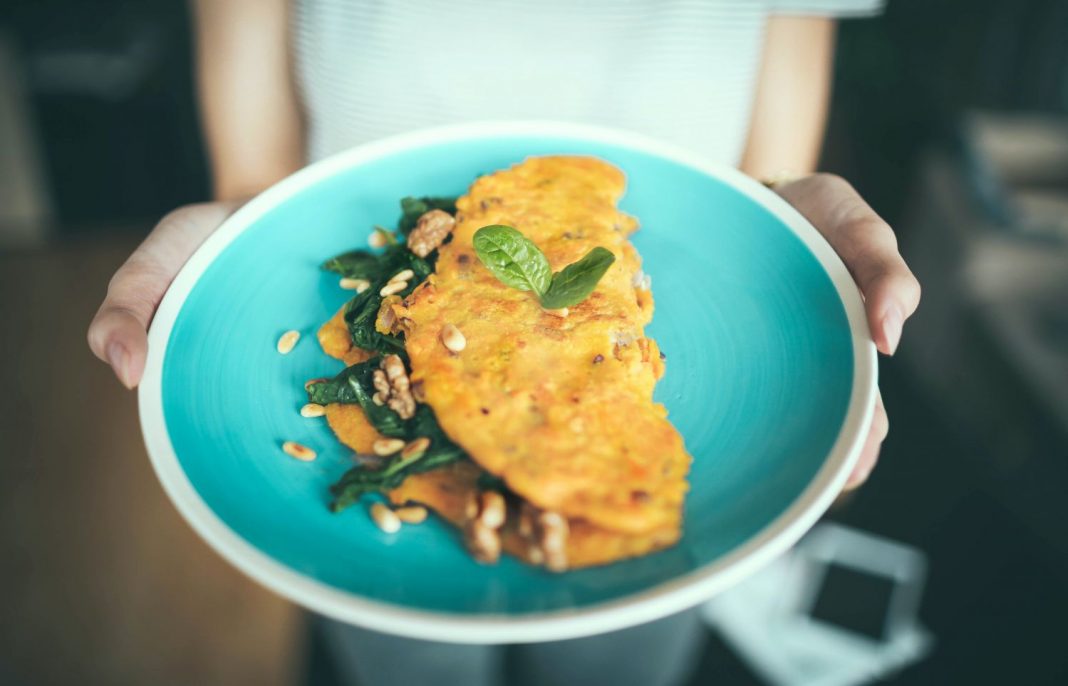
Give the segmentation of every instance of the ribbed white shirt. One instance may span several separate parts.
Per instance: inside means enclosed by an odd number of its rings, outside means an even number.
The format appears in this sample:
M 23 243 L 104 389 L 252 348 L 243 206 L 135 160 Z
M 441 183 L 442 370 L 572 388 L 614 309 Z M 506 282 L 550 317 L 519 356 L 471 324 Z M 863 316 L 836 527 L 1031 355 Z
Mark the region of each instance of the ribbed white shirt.
M 883 0 L 455 0 L 296 0 L 292 16 L 292 45 L 297 78 L 306 113 L 309 157 L 313 160 L 363 142 L 416 128 L 475 120 L 546 119 L 610 126 L 634 131 L 686 146 L 716 161 L 737 165 L 745 143 L 767 17 L 775 13 L 862 17 L 878 12 Z

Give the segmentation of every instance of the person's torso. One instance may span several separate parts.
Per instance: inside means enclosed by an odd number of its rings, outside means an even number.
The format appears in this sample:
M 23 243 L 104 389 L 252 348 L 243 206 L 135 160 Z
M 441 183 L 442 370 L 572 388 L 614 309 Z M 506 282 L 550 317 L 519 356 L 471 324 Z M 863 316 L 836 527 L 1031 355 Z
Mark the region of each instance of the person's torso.
M 605 0 L 477 1 L 298 0 L 294 9 L 292 40 L 297 78 L 307 117 L 309 157 L 314 160 L 359 143 L 416 128 L 477 120 L 548 119 L 610 126 L 635 131 L 683 145 L 717 161 L 736 165 L 744 145 L 758 70 L 767 11 L 764 2 L 745 0 Z

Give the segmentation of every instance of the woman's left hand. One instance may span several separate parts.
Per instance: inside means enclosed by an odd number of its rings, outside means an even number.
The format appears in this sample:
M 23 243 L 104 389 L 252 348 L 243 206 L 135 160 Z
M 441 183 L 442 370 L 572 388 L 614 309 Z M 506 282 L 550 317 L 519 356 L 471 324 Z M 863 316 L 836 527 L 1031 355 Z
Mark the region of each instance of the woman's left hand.
M 830 174 L 819 173 L 776 186 L 775 190 L 801 213 L 819 230 L 841 258 L 853 276 L 864 298 L 868 322 L 877 349 L 884 354 L 893 355 L 900 341 L 904 323 L 919 305 L 921 286 L 899 253 L 895 233 L 843 178 Z M 877 399 L 872 425 L 858 461 L 846 484 L 847 491 L 862 484 L 875 466 L 881 445 L 887 434 L 889 425 L 887 415 L 880 395 Z

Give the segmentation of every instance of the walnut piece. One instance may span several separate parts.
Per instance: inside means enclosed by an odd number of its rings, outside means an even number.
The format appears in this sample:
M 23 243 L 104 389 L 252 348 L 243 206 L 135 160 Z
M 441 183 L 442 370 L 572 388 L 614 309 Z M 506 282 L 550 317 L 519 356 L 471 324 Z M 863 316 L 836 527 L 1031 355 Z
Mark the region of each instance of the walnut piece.
M 424 258 L 441 245 L 454 228 L 456 221 L 453 216 L 440 209 L 433 209 L 420 216 L 415 227 L 408 236 L 407 245 L 410 251 L 419 257 Z
M 410 419 L 415 414 L 415 400 L 411 392 L 410 383 L 404 364 L 400 357 L 395 354 L 383 356 L 379 369 L 373 373 L 372 381 L 377 392 L 374 397 L 376 403 L 381 402 L 393 410 L 403 419 Z
M 387 335 L 394 335 L 399 332 L 398 326 L 399 322 L 393 307 L 401 302 L 402 298 L 398 295 L 387 295 L 382 301 L 376 319 L 375 328 L 377 332 Z
M 485 564 L 494 564 L 498 561 L 501 549 L 500 530 L 506 519 L 506 505 L 504 497 L 497 491 L 487 490 L 477 494 L 469 492 L 465 504 L 465 521 L 463 529 L 465 542 L 469 551 L 478 562 Z
M 542 564 L 551 571 L 558 572 L 565 571 L 568 567 L 566 548 L 569 535 L 569 526 L 566 518 L 556 512 L 540 510 L 527 502 L 523 502 L 520 508 L 518 530 L 519 535 L 528 541 L 528 561 L 534 564 Z
M 501 550 L 501 544 L 499 532 L 484 525 L 475 519 L 464 527 L 464 539 L 468 549 L 474 559 L 483 564 L 494 564 L 498 562 Z

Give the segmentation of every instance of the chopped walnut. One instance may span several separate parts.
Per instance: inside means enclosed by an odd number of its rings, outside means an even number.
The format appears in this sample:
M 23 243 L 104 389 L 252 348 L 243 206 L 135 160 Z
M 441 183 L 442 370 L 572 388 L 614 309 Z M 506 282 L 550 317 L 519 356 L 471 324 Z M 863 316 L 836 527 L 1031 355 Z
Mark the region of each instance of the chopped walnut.
M 558 572 L 564 571 L 569 567 L 566 550 L 569 533 L 569 526 L 566 518 L 556 512 L 539 510 L 525 501 L 521 506 L 518 527 L 518 534 L 529 541 L 528 560 L 533 564 L 544 564 L 547 569 Z
M 418 381 L 411 384 L 411 389 L 413 397 L 418 403 L 426 403 L 426 396 L 425 387 L 423 381 Z
M 394 305 L 399 304 L 402 299 L 399 295 L 388 295 L 382 301 L 376 319 L 375 328 L 377 332 L 387 335 L 395 335 L 398 331 L 399 320 L 394 310 Z
M 499 492 L 487 490 L 477 494 L 469 493 L 464 504 L 464 515 L 466 520 L 464 526 L 464 538 L 468 548 L 474 558 L 481 563 L 492 564 L 498 562 L 501 546 L 499 531 L 504 524 L 507 510 L 505 499 Z
M 416 226 L 410 234 L 407 240 L 407 244 L 410 251 L 419 257 L 424 258 L 441 245 L 453 229 L 456 222 L 453 216 L 440 209 L 434 209 L 423 214 L 418 220 Z
M 373 373 L 372 382 L 377 392 L 374 397 L 376 402 L 381 401 L 394 411 L 403 419 L 410 419 L 415 414 L 415 400 L 411 392 L 409 379 L 403 362 L 398 355 L 392 354 L 383 357 L 379 369 Z
M 485 564 L 495 564 L 499 559 L 501 548 L 501 544 L 499 532 L 482 524 L 476 519 L 467 524 L 464 530 L 464 538 L 468 549 L 477 562 Z

